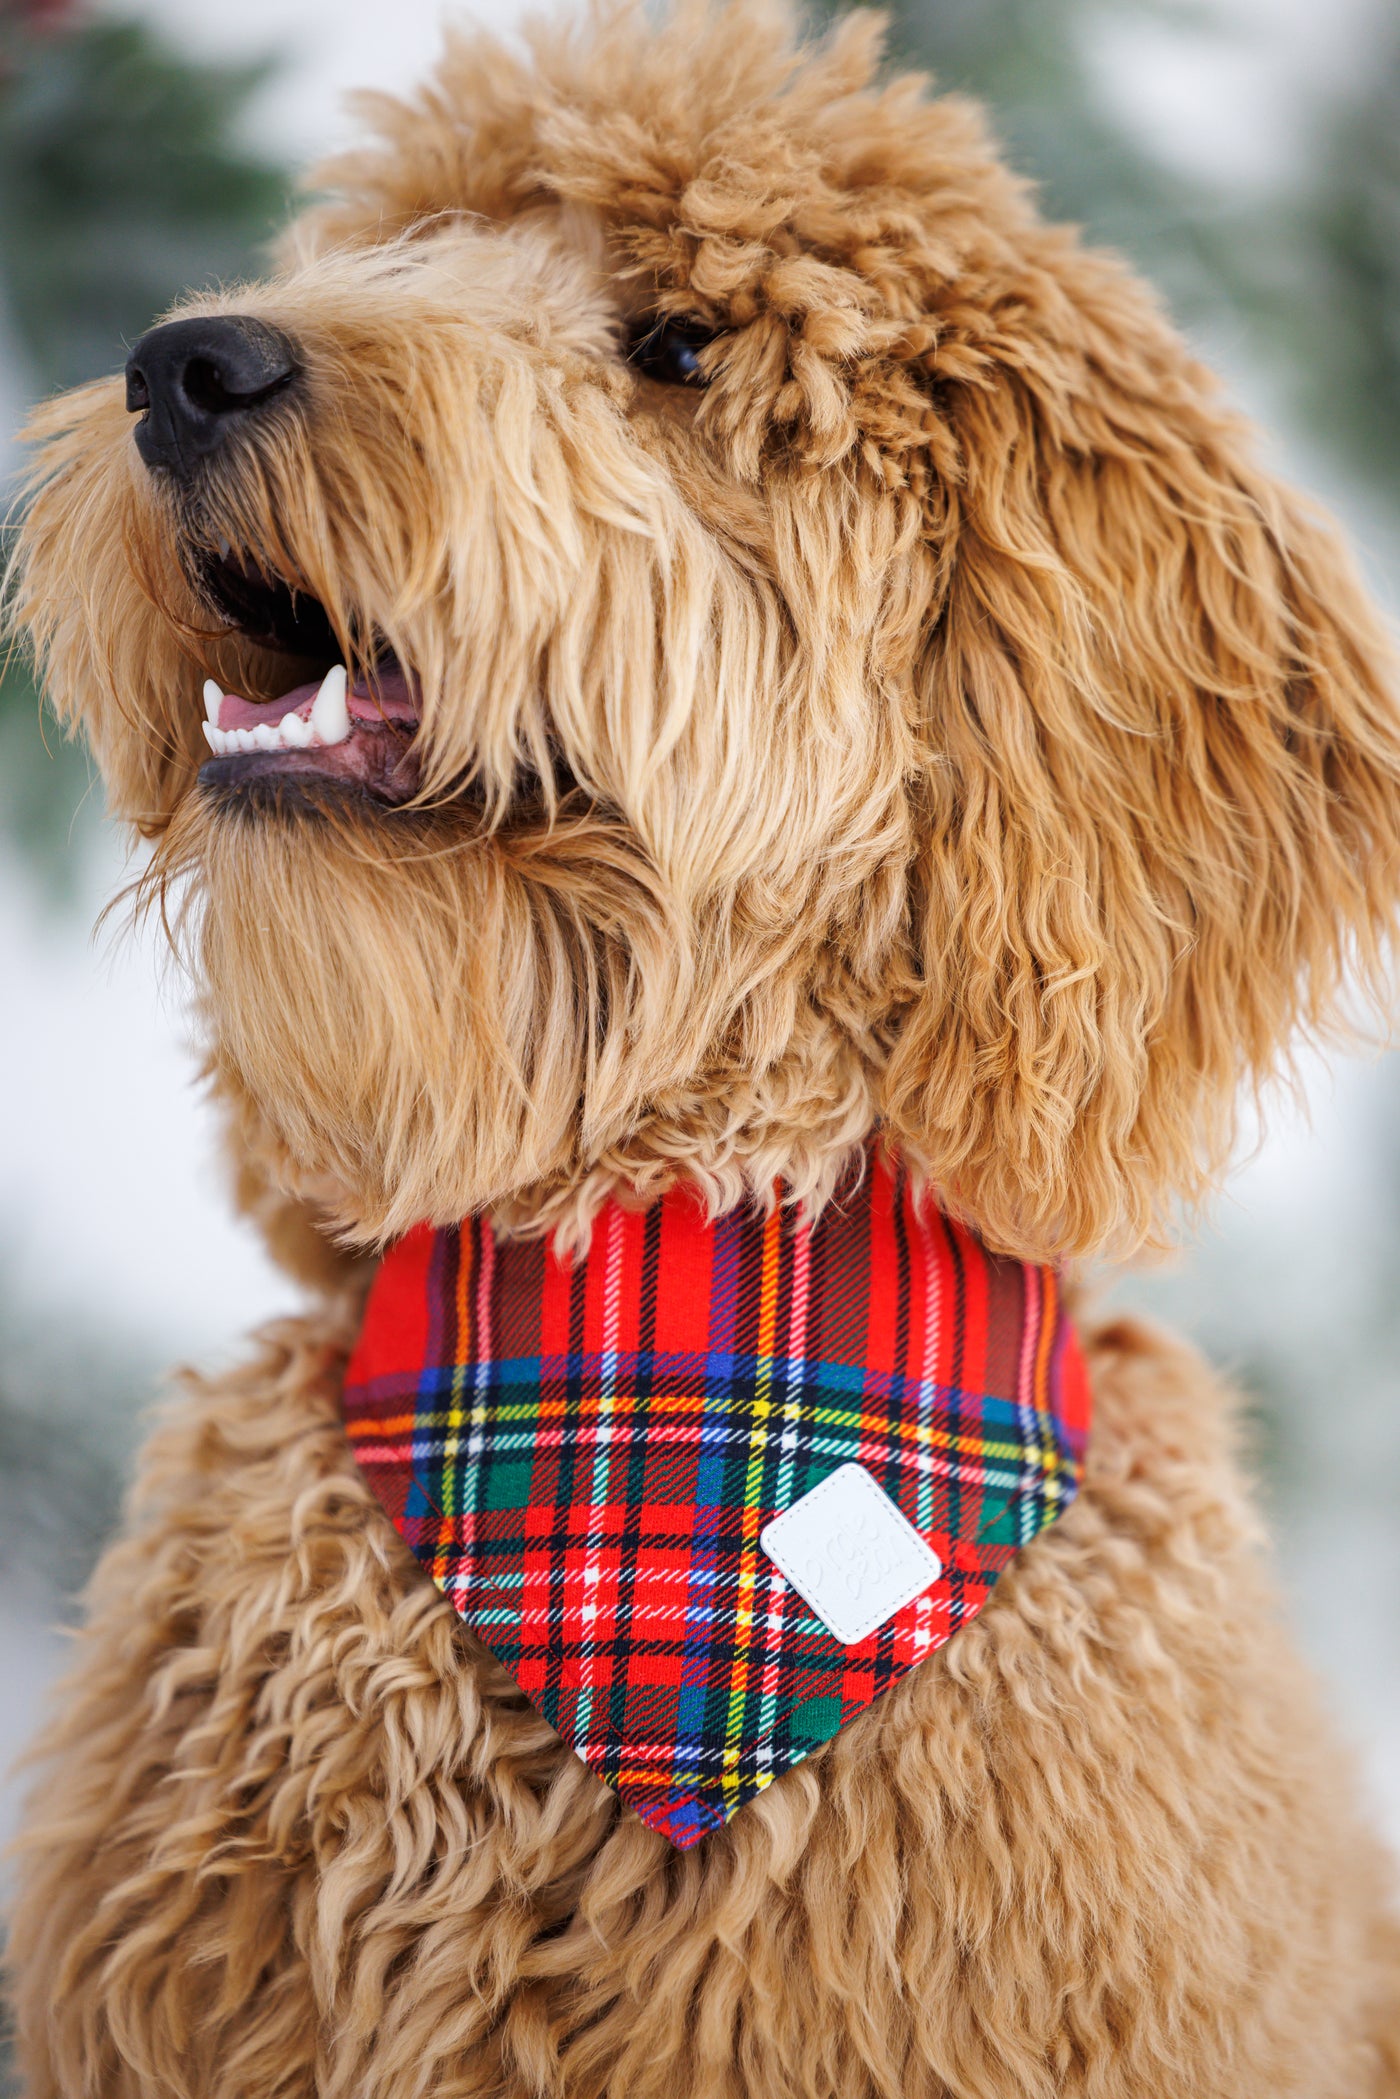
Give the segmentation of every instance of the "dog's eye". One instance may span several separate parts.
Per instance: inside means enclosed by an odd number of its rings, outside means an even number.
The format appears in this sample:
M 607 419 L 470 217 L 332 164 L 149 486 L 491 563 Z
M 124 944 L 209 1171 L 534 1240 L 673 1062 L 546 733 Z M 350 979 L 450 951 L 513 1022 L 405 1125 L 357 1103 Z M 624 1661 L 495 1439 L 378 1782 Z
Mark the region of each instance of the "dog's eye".
M 700 386 L 707 382 L 697 353 L 716 336 L 714 332 L 695 320 L 669 318 L 641 322 L 633 329 L 626 354 L 634 367 L 653 379 L 669 384 Z

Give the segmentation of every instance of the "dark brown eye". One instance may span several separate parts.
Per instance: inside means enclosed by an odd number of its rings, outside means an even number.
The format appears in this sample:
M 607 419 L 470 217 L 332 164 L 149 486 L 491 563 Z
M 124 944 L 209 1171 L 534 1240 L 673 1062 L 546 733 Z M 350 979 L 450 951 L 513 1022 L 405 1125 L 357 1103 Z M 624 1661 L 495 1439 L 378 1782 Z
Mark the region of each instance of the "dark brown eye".
M 628 344 L 627 357 L 634 367 L 653 379 L 667 384 L 701 386 L 707 382 L 697 353 L 714 338 L 716 333 L 698 322 L 686 319 L 663 319 L 641 322 L 635 327 Z

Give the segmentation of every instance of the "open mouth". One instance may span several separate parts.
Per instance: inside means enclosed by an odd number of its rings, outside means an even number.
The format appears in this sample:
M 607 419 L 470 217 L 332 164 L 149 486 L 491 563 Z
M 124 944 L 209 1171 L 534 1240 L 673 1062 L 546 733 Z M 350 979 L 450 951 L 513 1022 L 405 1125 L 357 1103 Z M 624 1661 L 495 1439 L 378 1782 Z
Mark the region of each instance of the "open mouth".
M 213 680 L 206 681 L 204 733 L 214 757 L 200 771 L 213 785 L 278 777 L 318 778 L 356 785 L 384 802 L 401 803 L 417 792 L 419 769 L 411 744 L 420 719 L 406 674 L 390 659 L 377 666 L 369 679 L 350 688 L 345 665 L 336 663 L 319 679 L 296 685 L 278 698 L 262 704 L 220 689 Z
M 318 786 L 357 790 L 390 807 L 410 801 L 418 790 L 422 770 L 414 740 L 421 721 L 413 679 L 392 654 L 381 651 L 366 674 L 351 682 L 328 617 L 316 599 L 228 554 L 200 558 L 196 574 L 198 588 L 233 629 L 261 648 L 320 668 L 273 699 L 258 702 L 206 680 L 204 734 L 212 753 L 199 772 L 202 785 L 226 795 L 248 795 L 254 800 L 300 798 Z

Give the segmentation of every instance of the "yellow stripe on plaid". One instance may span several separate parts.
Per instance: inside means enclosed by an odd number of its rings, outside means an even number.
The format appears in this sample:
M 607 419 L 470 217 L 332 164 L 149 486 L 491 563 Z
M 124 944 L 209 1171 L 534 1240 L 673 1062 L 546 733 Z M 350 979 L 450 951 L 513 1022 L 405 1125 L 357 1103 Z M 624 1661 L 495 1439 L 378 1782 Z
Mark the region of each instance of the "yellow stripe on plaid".
M 468 1228 L 460 1235 L 460 1249 L 453 1305 L 459 1339 L 452 1370 L 451 1388 L 444 1441 L 444 1516 L 450 1519 L 463 1513 L 460 1490 L 463 1475 L 470 1468 L 460 1468 L 450 1462 L 458 1456 L 462 1447 L 462 1431 L 468 1419 L 467 1388 L 474 1360 L 471 1305 L 474 1276 L 474 1234 Z
M 735 1617 L 736 1632 L 745 1636 L 753 1625 L 753 1603 L 762 1517 L 759 1505 L 764 1464 L 768 1447 L 767 1424 L 772 1411 L 771 1392 L 783 1212 L 775 1202 L 767 1218 L 763 1243 L 758 1337 L 749 1457 L 746 1471 L 741 1533 L 742 1543 Z M 739 1762 L 749 1671 L 748 1651 L 741 1638 L 735 1642 L 720 1790 L 727 1805 L 737 1799 Z

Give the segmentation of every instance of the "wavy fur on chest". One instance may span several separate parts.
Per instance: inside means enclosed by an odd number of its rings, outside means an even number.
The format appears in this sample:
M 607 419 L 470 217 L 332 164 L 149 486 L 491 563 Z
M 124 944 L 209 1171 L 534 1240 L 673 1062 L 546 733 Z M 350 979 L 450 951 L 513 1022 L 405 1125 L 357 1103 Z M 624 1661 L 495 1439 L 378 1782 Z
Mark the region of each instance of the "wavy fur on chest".
M 544 1725 L 424 1580 L 354 1471 L 337 1414 L 346 1326 L 328 1317 L 272 1327 L 245 1369 L 190 1388 L 147 1451 L 134 1528 L 93 1577 L 93 1615 L 30 1828 L 31 1861 L 13 1935 L 32 2099 L 82 2093 L 402 2099 L 475 2095 L 978 2095 L 1103 2094 L 1345 2099 L 1400 2089 L 1400 2033 L 1379 1875 L 1352 1820 L 1353 1780 L 1279 1634 L 1218 1388 L 1192 1354 L 1122 1324 L 1090 1342 L 1100 1419 L 1082 1502 L 1004 1578 L 982 1619 L 695 1852 L 681 1855 L 626 1813 Z

